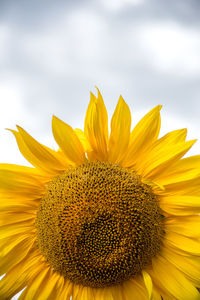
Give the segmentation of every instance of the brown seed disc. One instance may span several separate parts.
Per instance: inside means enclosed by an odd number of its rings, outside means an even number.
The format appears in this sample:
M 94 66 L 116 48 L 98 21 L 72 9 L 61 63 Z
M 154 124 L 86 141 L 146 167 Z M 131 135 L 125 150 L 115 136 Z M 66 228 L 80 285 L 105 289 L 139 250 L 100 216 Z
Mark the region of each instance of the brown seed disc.
M 118 165 L 99 162 L 85 164 L 65 171 L 51 181 L 41 201 L 36 220 L 38 246 L 49 264 L 58 272 L 65 277 L 78 284 L 93 287 L 102 287 L 121 283 L 140 273 L 143 268 L 151 263 L 152 258 L 159 252 L 162 236 L 161 212 L 159 207 L 157 198 L 150 187 L 142 182 L 139 176 Z

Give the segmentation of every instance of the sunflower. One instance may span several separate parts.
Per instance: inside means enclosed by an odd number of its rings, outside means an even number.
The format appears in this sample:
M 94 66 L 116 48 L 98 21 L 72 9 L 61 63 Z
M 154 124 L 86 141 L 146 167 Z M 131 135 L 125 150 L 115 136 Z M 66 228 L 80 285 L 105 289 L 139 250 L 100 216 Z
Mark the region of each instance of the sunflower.
M 10 299 L 22 290 L 19 300 L 43 300 L 47 299 L 58 300 L 140 300 L 151 299 L 182 300 L 200 299 L 198 289 L 200 285 L 200 171 L 200 156 L 182 158 L 196 141 L 186 141 L 186 129 L 175 130 L 158 139 L 160 127 L 160 104 L 148 112 L 131 131 L 131 113 L 121 95 L 111 120 L 111 129 L 109 134 L 107 112 L 101 94 L 97 88 L 97 96 L 91 93 L 91 98 L 86 114 L 84 130 L 74 129 L 54 116 L 52 122 L 53 135 L 59 147 L 58 152 L 39 143 L 23 129 L 17 125 L 17 131 L 11 130 L 15 137 L 20 151 L 34 167 L 29 167 L 7 164 L 0 164 L 0 269 L 2 277 L 0 284 L 0 299 Z

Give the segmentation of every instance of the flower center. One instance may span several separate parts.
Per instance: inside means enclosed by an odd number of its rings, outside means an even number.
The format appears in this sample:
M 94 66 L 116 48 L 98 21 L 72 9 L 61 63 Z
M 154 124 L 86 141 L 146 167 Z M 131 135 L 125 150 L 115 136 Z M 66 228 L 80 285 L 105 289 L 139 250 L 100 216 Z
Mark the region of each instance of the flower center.
M 65 171 L 51 181 L 41 201 L 36 220 L 38 246 L 49 264 L 58 272 L 65 277 L 78 284 L 94 287 L 102 287 L 120 283 L 140 273 L 145 266 L 151 263 L 152 258 L 159 252 L 162 236 L 162 223 L 160 210 L 157 199 L 150 186 L 142 183 L 139 176 L 118 165 L 99 162 L 85 164 Z

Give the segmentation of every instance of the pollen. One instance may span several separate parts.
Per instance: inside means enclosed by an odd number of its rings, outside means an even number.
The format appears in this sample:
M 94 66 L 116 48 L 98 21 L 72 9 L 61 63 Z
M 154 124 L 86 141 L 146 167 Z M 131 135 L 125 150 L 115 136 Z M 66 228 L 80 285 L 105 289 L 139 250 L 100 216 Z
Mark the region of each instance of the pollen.
M 157 197 L 149 185 L 142 183 L 141 178 L 132 171 L 115 164 L 104 162 L 89 162 L 75 168 L 70 168 L 52 180 L 47 187 L 46 192 L 41 200 L 36 219 L 37 237 L 37 245 L 51 267 L 61 275 L 75 283 L 92 287 L 104 287 L 119 284 L 141 273 L 142 269 L 151 263 L 153 257 L 159 252 L 163 233 L 163 228 L 161 214 Z

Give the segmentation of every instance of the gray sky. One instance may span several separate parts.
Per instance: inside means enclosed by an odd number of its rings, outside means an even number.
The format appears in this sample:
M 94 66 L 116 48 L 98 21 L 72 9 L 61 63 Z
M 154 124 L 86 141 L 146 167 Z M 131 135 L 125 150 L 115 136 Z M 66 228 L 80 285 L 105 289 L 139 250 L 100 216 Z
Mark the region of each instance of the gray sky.
M 200 138 L 200 20 L 199 16 L 200 6 L 199 0 L 89 0 L 54 1 L 50 0 L 21 1 L 0 0 L 0 145 L 1 162 L 26 163 L 19 153 L 14 138 L 5 128 L 15 128 L 15 124 L 19 124 L 40 141 L 51 147 L 56 147 L 51 134 L 51 115 L 55 114 L 73 127 L 83 127 L 84 117 L 89 100 L 89 90 L 95 92 L 94 85 L 100 88 L 111 118 L 120 93 L 131 107 L 133 118 L 133 125 L 147 111 L 158 104 L 163 104 L 162 119 L 162 133 L 179 128 L 188 127 L 188 138 Z M 198 142 L 190 153 L 200 153 L 200 142 Z

